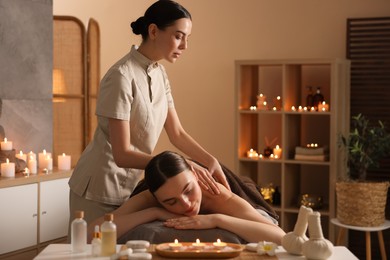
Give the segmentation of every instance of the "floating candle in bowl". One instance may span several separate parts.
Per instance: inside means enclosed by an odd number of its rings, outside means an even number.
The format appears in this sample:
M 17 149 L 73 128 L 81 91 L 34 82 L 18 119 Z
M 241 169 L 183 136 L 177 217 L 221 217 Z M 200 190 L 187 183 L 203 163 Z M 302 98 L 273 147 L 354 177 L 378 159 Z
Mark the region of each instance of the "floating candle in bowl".
M 197 238 L 195 243 L 192 243 L 192 246 L 197 249 L 203 249 L 205 246 L 205 244 L 199 241 L 201 240 L 198 239 Z
M 227 246 L 227 243 L 223 242 L 222 243 L 220 239 L 217 239 L 217 242 L 215 242 L 214 241 L 213 246 L 219 249 L 221 249 Z
M 176 238 L 174 241 L 174 243 L 169 243 L 169 246 L 171 250 L 179 250 L 183 249 L 183 245 L 181 243 L 180 244 Z

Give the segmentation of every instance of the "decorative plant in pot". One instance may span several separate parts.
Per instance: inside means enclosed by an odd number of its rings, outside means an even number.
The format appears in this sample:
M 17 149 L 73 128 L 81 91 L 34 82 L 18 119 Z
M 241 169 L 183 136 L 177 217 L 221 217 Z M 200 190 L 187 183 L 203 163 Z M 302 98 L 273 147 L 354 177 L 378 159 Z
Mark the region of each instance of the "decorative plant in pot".
M 343 172 L 339 173 L 340 181 L 336 183 L 337 205 L 337 217 L 339 221 L 345 224 L 359 226 L 378 226 L 384 223 L 385 219 L 385 211 L 389 182 L 369 182 L 366 180 L 367 176 L 367 170 L 371 167 L 379 167 L 380 160 L 389 155 L 390 155 L 390 134 L 387 128 L 380 120 L 375 124 L 371 124 L 369 120 L 361 114 L 352 117 L 352 127 L 350 133 L 346 136 L 340 135 L 340 144 L 346 154 L 347 166 L 347 172 Z

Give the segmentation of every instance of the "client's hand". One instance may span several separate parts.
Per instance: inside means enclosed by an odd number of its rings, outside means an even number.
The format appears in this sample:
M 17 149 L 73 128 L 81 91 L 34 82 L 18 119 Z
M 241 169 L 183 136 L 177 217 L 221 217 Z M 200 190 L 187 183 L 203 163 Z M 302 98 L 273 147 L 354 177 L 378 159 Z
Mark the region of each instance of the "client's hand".
M 217 226 L 217 219 L 216 219 L 218 214 L 209 214 L 207 215 L 198 215 L 191 217 L 183 217 L 167 219 L 164 223 L 165 226 L 170 227 L 177 229 L 207 229 L 216 228 Z
M 153 209 L 155 213 L 156 219 L 163 221 L 174 218 L 179 218 L 184 216 L 182 215 L 175 214 L 169 211 L 164 208 L 158 207 L 153 207 Z

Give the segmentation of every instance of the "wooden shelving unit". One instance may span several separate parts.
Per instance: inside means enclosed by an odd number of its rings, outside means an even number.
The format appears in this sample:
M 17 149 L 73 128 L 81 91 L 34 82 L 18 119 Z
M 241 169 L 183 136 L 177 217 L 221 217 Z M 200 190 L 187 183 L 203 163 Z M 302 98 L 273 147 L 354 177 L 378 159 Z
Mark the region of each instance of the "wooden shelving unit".
M 281 204 L 274 207 L 280 215 L 280 226 L 287 232 L 293 230 L 299 209 L 298 199 L 300 195 L 308 193 L 322 196 L 324 203 L 323 207 L 318 210 L 322 217 L 321 221 L 325 237 L 334 241 L 334 228 L 330 223 L 330 219 L 336 216 L 335 191 L 335 184 L 338 172 L 345 169 L 345 161 L 338 148 L 338 135 L 348 131 L 350 114 L 349 109 L 349 72 L 350 64 L 348 60 L 332 59 L 314 59 L 312 60 L 240 60 L 235 62 L 236 76 L 236 159 L 236 172 L 241 175 L 249 176 L 261 187 L 266 187 L 271 183 L 279 188 L 281 195 Z M 295 147 L 304 146 L 311 143 L 316 143 L 321 146 L 329 146 L 329 159 L 325 161 L 303 161 L 294 159 Z M 317 111 L 313 112 L 293 111 L 291 107 L 306 106 L 307 86 L 312 86 L 314 94 L 317 86 L 321 86 L 321 92 L 329 106 L 329 112 Z M 279 145 L 282 149 L 282 157 L 278 159 L 262 158 L 248 158 L 247 151 L 252 148 L 261 154 L 266 146 L 265 140 L 266 136 L 270 140 L 277 139 L 272 146 Z M 265 95 L 268 106 L 268 110 L 251 110 L 251 106 L 256 106 L 257 96 L 261 93 Z M 273 110 L 273 101 L 277 96 L 281 97 L 282 105 L 280 110 Z

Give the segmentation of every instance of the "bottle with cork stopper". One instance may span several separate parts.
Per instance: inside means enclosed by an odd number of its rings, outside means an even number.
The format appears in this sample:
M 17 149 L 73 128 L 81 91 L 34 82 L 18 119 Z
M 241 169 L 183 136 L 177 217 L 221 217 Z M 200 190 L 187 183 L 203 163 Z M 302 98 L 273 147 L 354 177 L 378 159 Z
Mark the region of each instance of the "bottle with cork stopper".
M 103 223 L 101 226 L 101 232 L 102 236 L 101 240 L 102 244 L 101 249 L 101 255 L 104 256 L 110 256 L 116 253 L 116 246 L 117 232 L 115 223 L 113 222 L 114 216 L 113 214 L 105 214 Z
M 72 252 L 83 252 L 86 250 L 87 242 L 87 224 L 85 220 L 84 219 L 84 211 L 76 211 L 75 214 L 75 219 L 72 221 L 71 226 L 71 248 Z

